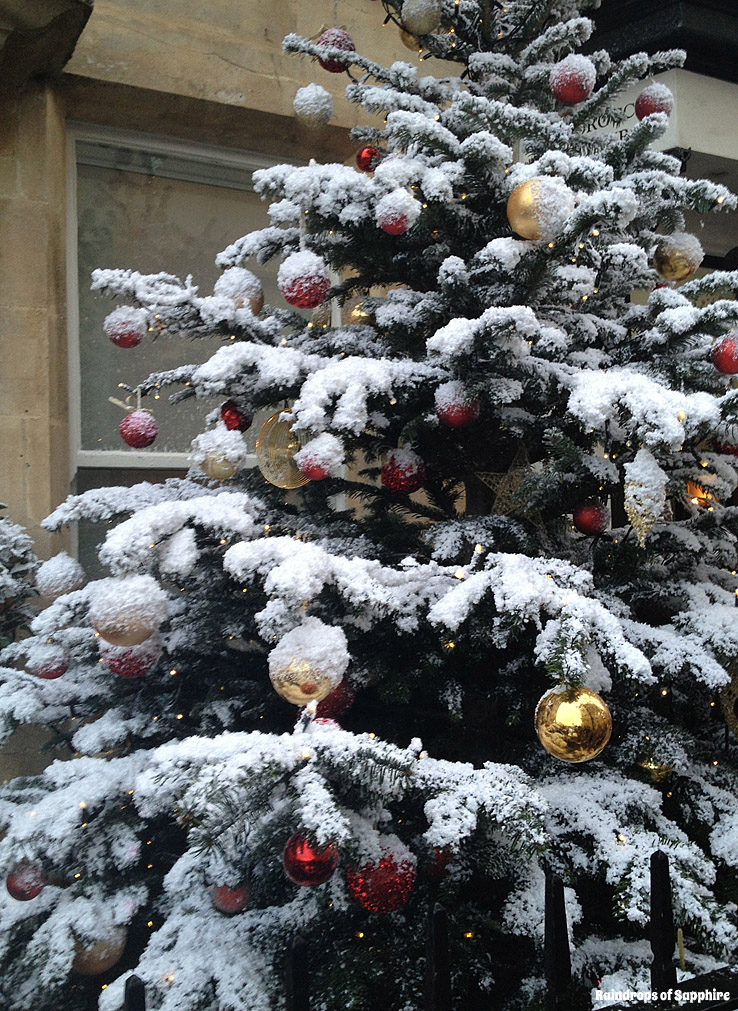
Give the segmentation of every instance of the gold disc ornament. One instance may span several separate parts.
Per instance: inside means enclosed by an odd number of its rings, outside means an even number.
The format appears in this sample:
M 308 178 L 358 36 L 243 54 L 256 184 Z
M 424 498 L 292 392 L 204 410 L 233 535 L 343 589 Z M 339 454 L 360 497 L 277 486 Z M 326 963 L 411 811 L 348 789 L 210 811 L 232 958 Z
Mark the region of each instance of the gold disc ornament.
M 208 453 L 203 461 L 201 462 L 200 467 L 211 480 L 218 481 L 224 481 L 233 477 L 238 470 L 238 465 L 227 457 L 222 454 L 216 453 Z
M 112 928 L 110 933 L 96 942 L 88 946 L 78 939 L 75 942 L 75 952 L 72 964 L 72 969 L 81 975 L 92 976 L 107 972 L 111 968 L 120 960 L 127 942 L 127 931 L 122 927 L 117 926 Z
M 540 700 L 535 711 L 535 728 L 542 745 L 549 754 L 563 761 L 575 763 L 588 761 L 599 755 L 609 741 L 612 730 L 612 717 L 606 704 L 600 696 L 585 686 L 574 686 L 560 685 L 548 691 Z
M 295 489 L 308 483 L 310 479 L 300 471 L 294 461 L 295 453 L 310 441 L 311 435 L 303 430 L 294 431 L 292 427 L 293 422 L 279 420 L 282 411 L 273 414 L 263 425 L 256 440 L 256 453 L 259 469 L 267 481 L 274 486 L 285 489 Z

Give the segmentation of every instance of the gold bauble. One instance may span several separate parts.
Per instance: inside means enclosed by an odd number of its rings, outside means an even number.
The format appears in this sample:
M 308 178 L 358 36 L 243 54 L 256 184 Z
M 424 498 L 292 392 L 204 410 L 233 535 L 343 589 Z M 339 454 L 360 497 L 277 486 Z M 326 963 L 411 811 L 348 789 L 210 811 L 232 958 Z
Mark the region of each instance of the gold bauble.
M 208 477 L 216 481 L 225 481 L 232 477 L 238 470 L 238 466 L 231 460 L 221 454 L 213 453 L 208 453 L 200 465 L 200 467 Z
M 93 626 L 98 635 L 108 643 L 115 646 L 129 647 L 139 645 L 148 639 L 158 629 L 158 623 L 150 616 L 138 615 L 134 618 L 130 617 L 124 609 L 119 615 L 109 615 L 97 622 Z
M 682 248 L 671 239 L 660 242 L 655 251 L 653 259 L 654 266 L 661 276 L 670 281 L 682 281 L 692 276 L 700 265 L 700 261 L 695 258 L 692 250 Z
M 441 17 L 441 5 L 440 0 L 404 0 L 401 10 L 401 18 L 406 30 L 416 36 L 427 35 L 433 32 L 438 28 Z
M 537 240 L 541 238 L 540 202 L 541 194 L 541 179 L 535 178 L 518 184 L 513 190 L 508 199 L 507 206 L 507 215 L 509 223 L 513 230 L 524 239 Z
M 612 719 L 608 707 L 600 696 L 585 686 L 568 687 L 561 685 L 547 692 L 539 701 L 535 715 L 535 728 L 542 745 L 549 754 L 563 761 L 576 763 L 591 760 L 603 750 L 609 739 L 612 731 Z
M 255 316 L 260 312 L 264 305 L 264 297 L 263 288 L 260 287 L 256 294 L 236 300 L 235 304 L 236 308 L 243 308 L 247 302 L 252 312 Z
M 259 469 L 267 481 L 274 486 L 285 489 L 295 489 L 308 483 L 309 479 L 298 468 L 294 461 L 294 456 L 310 439 L 309 433 L 301 430 L 293 431 L 291 421 L 279 421 L 281 412 L 277 412 L 263 424 L 256 441 L 256 453 Z
M 114 966 L 122 956 L 127 940 L 127 933 L 124 927 L 114 927 L 109 934 L 88 947 L 81 940 L 75 940 L 75 952 L 72 964 L 72 969 L 82 975 L 91 976 L 106 972 Z
M 405 47 L 417 53 L 421 48 L 417 37 L 408 32 L 403 29 L 400 29 L 400 39 Z
M 291 703 L 302 706 L 313 700 L 322 701 L 336 688 L 335 679 L 324 674 L 308 661 L 294 658 L 286 666 L 270 670 L 270 679 L 276 692 Z

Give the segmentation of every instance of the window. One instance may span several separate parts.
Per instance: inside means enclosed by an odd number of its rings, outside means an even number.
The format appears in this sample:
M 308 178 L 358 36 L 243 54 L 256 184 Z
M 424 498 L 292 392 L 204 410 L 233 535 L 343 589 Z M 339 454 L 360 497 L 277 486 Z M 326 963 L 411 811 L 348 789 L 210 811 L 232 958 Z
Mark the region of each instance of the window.
M 144 405 L 154 411 L 159 427 L 158 440 L 148 449 L 135 451 L 124 445 L 117 430 L 124 412 L 108 401 L 108 396 L 126 397 L 118 383 L 134 386 L 153 371 L 208 359 L 223 343 L 219 337 L 191 340 L 165 336 L 122 350 L 105 338 L 102 327 L 105 316 L 121 302 L 90 292 L 90 272 L 96 267 L 123 267 L 146 273 L 165 271 L 183 278 L 191 272 L 201 294 L 209 294 L 221 271 L 214 264 L 215 255 L 242 234 L 267 225 L 266 206 L 252 190 L 252 170 L 272 164 L 261 156 L 133 134 L 74 126 L 69 130 L 68 181 L 68 275 L 71 479 L 76 492 L 112 484 L 132 484 L 148 479 L 155 481 L 186 471 L 190 440 L 203 428 L 203 418 L 217 404 L 199 400 L 170 405 L 165 392 L 159 402 L 148 396 Z M 95 548 L 103 532 L 80 525 L 79 556 L 91 575 L 97 571 Z M 280 304 L 276 280 L 277 264 L 253 268 L 264 284 L 266 302 Z M 251 453 L 259 420 L 245 436 Z

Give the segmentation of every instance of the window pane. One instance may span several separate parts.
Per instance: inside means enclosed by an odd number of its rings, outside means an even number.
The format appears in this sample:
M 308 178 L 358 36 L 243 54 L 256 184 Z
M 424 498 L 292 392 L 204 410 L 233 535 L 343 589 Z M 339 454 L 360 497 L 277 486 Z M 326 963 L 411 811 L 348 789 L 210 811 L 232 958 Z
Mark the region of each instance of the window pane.
M 131 349 L 118 348 L 103 335 L 103 318 L 120 302 L 90 293 L 90 272 L 96 267 L 124 267 L 147 273 L 165 271 L 183 278 L 191 272 L 201 294 L 209 294 L 220 272 L 214 263 L 215 255 L 242 234 L 267 225 L 266 206 L 254 192 L 221 185 L 217 167 L 212 169 L 212 184 L 169 176 L 166 157 L 148 157 L 149 175 L 140 170 L 143 156 L 107 147 L 105 160 L 78 166 L 78 196 L 82 450 L 120 450 L 126 448 L 117 430 L 124 412 L 107 401 L 110 395 L 124 399 L 125 393 L 117 388 L 119 381 L 133 387 L 152 372 L 206 360 L 223 344 L 220 337 L 190 340 L 165 335 Z M 152 451 L 187 452 L 192 438 L 202 430 L 204 417 L 218 402 L 188 400 L 178 405 L 169 405 L 165 394 L 159 402 L 147 397 L 143 405 L 154 410 L 160 431 Z M 264 267 L 247 265 L 262 278 L 267 302 L 281 304 L 274 263 Z M 182 160 L 169 166 L 174 176 L 182 174 Z M 203 167 L 199 163 L 196 175 L 202 179 Z

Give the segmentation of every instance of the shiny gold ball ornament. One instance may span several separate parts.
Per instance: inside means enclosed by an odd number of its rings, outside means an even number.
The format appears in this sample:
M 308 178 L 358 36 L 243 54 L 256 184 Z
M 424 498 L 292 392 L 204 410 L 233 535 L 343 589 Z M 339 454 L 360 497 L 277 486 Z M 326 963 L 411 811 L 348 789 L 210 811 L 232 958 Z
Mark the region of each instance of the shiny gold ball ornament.
M 321 620 L 311 616 L 306 618 L 303 623 L 285 634 L 268 656 L 269 676 L 275 691 L 289 702 L 302 707 L 312 700 L 320 702 L 333 692 L 341 682 L 349 661 L 346 636 L 340 627 L 326 625 Z
M 206 454 L 205 459 L 200 463 L 200 467 L 203 471 L 211 480 L 218 481 L 224 481 L 229 479 L 234 476 L 239 469 L 237 463 L 222 454 L 210 452 Z
M 574 194 L 559 177 L 544 176 L 527 180 L 518 184 L 510 194 L 507 204 L 507 215 L 510 226 L 522 238 L 534 241 L 550 241 L 558 235 L 567 219 L 574 209 L 575 203 Z
M 127 942 L 127 932 L 125 928 L 116 926 L 106 935 L 90 945 L 86 944 L 79 939 L 75 940 L 75 952 L 72 964 L 72 969 L 81 975 L 90 976 L 98 975 L 108 971 L 120 960 Z
M 692 276 L 700 266 L 704 257 L 704 252 L 698 239 L 692 234 L 681 232 L 676 232 L 662 238 L 656 247 L 653 258 L 654 267 L 662 277 L 669 281 L 682 281 Z
M 135 646 L 144 642 L 157 630 L 168 613 L 168 598 L 166 593 L 151 575 L 131 575 L 118 578 L 113 577 L 102 579 L 90 584 L 91 596 L 88 614 L 90 622 L 99 636 L 111 645 L 123 647 Z
M 276 412 L 263 424 L 256 441 L 256 453 L 259 469 L 267 481 L 274 486 L 285 489 L 295 489 L 308 483 L 310 479 L 300 471 L 294 461 L 295 453 L 310 441 L 310 434 L 303 430 L 293 430 L 291 421 L 279 421 L 282 412 Z
M 601 697 L 590 689 L 582 685 L 574 686 L 560 685 L 548 691 L 540 700 L 535 711 L 535 728 L 542 745 L 549 754 L 563 761 L 577 763 L 591 760 L 601 753 L 609 740 L 612 730 L 612 719 L 609 709 Z
M 401 10 L 401 17 L 404 28 L 415 36 L 427 35 L 433 32 L 439 25 L 441 17 L 441 0 L 404 0 Z

